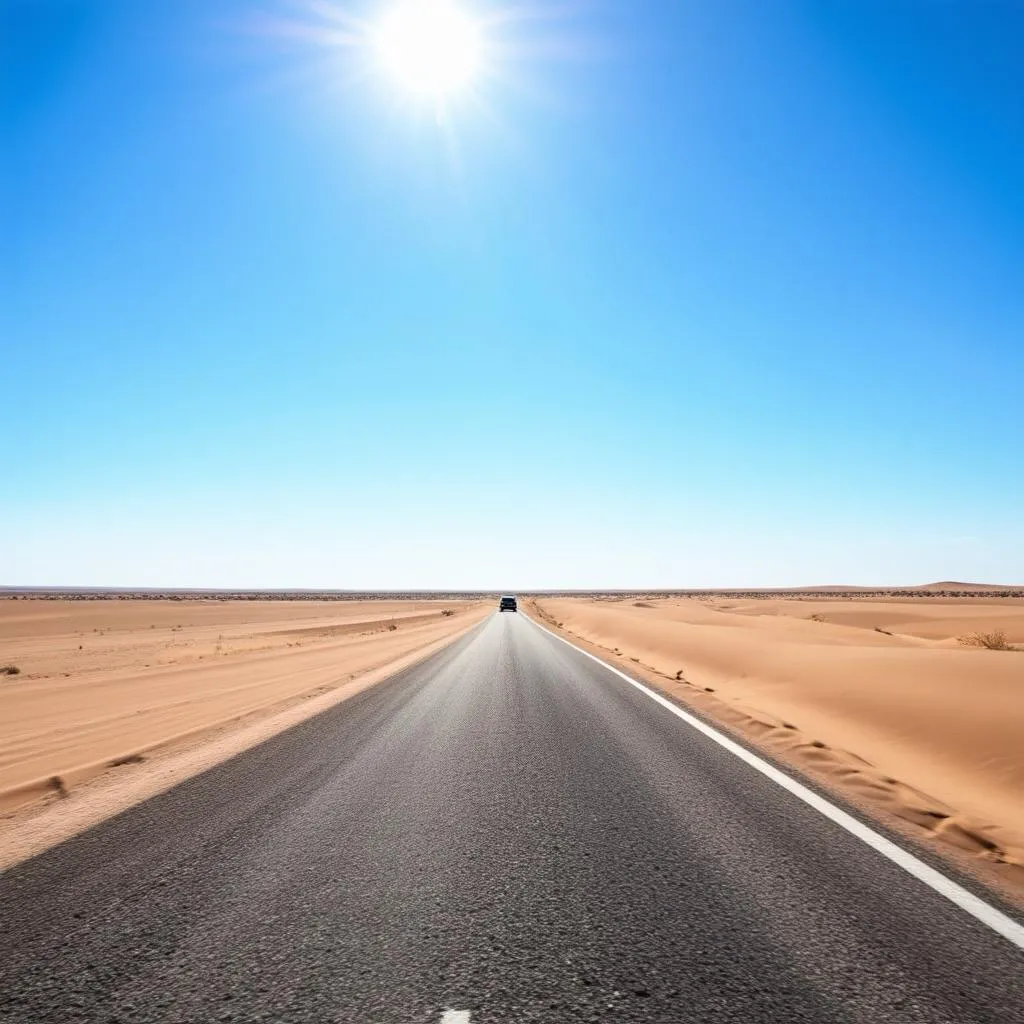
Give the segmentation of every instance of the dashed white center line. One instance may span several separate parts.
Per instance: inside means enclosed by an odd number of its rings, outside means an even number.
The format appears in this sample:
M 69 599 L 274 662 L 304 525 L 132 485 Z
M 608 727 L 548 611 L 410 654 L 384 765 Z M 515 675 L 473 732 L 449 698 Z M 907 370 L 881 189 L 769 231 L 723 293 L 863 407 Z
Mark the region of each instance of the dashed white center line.
M 466 1010 L 446 1010 L 442 1015 L 440 1024 L 470 1024 L 470 1011 Z

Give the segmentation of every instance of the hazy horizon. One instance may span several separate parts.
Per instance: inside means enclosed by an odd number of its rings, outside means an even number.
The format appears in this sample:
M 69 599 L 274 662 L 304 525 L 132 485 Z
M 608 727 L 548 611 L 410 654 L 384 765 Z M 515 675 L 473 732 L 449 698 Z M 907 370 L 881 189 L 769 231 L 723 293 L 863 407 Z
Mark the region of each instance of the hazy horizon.
M 547 9 L 479 0 L 459 4 L 479 24 L 483 46 L 442 101 L 409 95 L 430 67 L 387 74 L 363 37 L 394 8 L 388 0 L 144 4 L 14 0 L 0 12 L 6 80 L 0 105 L 4 247 L 0 319 L 6 385 L 0 585 L 414 590 L 450 589 L 668 589 L 1024 580 L 1024 80 L 1018 63 L 1024 8 L 1007 4 L 726 0 L 722 3 L 626 5 L 597 0 Z
M 780 587 L 748 586 L 724 587 L 713 586 L 695 587 L 685 586 L 663 587 L 604 587 L 582 588 L 524 586 L 516 588 L 498 586 L 465 588 L 439 586 L 406 589 L 330 587 L 295 587 L 284 585 L 268 587 L 234 587 L 227 585 L 214 587 L 186 586 L 105 585 L 101 586 L 77 585 L 22 585 L 0 584 L 0 592 L 5 593 L 150 593 L 242 593 L 308 593 L 368 595 L 408 594 L 412 595 L 479 594 L 483 596 L 508 593 L 521 595 L 566 593 L 597 594 L 739 592 L 763 593 L 776 592 L 838 592 L 867 590 L 878 591 L 925 590 L 939 586 L 988 590 L 1024 590 L 1024 584 L 997 584 L 983 581 L 949 580 L 924 583 L 856 585 L 838 583 Z

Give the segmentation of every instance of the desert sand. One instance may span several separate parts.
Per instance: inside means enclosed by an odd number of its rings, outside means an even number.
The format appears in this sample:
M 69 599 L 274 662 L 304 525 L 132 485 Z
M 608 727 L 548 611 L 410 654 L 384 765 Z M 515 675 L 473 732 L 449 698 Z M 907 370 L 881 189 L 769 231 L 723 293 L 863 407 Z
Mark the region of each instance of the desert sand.
M 101 774 L 152 771 L 160 753 L 281 711 L 289 704 L 336 692 L 362 677 L 400 664 L 455 637 L 492 611 L 491 603 L 423 600 L 371 601 L 6 601 L 0 601 L 0 666 L 15 666 L 18 674 L 0 674 L 0 811 L 9 812 L 44 798 L 55 800 Z
M 816 599 L 541 599 L 532 606 L 545 622 L 654 683 L 827 783 L 875 813 L 895 816 L 906 829 L 994 865 L 1001 879 L 1018 891 L 1024 880 L 1024 599 L 973 597 L 959 600 L 929 597 L 882 600 L 840 597 Z M 1021 650 L 990 650 L 964 646 L 957 638 L 973 633 L 1000 631 Z

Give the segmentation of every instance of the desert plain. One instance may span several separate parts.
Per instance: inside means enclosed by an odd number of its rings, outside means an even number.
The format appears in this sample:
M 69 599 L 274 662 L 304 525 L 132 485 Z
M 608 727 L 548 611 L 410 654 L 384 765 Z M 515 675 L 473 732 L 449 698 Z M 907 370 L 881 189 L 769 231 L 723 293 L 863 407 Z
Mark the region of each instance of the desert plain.
M 538 598 L 530 607 L 545 624 L 632 674 L 641 677 L 845 796 L 858 806 L 960 860 L 968 858 L 986 877 L 1020 895 L 1024 885 L 1024 597 L 990 596 L 981 588 L 969 596 L 949 597 L 926 591 L 911 597 L 860 595 L 853 591 L 797 597 L 775 595 L 741 596 Z M 1007 649 L 981 647 L 982 635 Z
M 978 590 L 956 596 L 925 590 L 911 596 L 868 593 L 536 596 L 521 607 L 550 628 L 663 690 L 863 808 L 962 862 L 967 861 L 1019 898 L 1024 887 L 1024 600 Z M 493 599 L 241 600 L 200 598 L 184 600 L 0 600 L 0 665 L 18 669 L 0 681 L 0 866 L 34 853 L 395 673 L 444 646 L 495 610 Z M 999 638 L 1006 650 L 977 646 L 980 635 Z
M 0 865 L 37 850 L 264 738 L 435 651 L 490 613 L 492 602 L 448 600 L 110 600 L 0 600 L 0 816 Z M 43 823 L 24 814 L 34 808 L 47 816 Z M 167 769 L 176 756 L 176 771 Z

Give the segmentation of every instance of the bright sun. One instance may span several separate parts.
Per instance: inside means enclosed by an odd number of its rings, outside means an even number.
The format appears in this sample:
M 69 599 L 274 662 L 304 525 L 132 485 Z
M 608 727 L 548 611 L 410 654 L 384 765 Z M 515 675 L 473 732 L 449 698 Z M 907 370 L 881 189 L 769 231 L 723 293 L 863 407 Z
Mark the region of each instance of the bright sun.
M 480 71 L 482 40 L 479 25 L 451 0 L 398 0 L 397 4 L 386 13 L 374 32 L 374 41 L 378 56 L 384 68 L 400 86 L 417 98 L 440 102 L 469 87 Z

